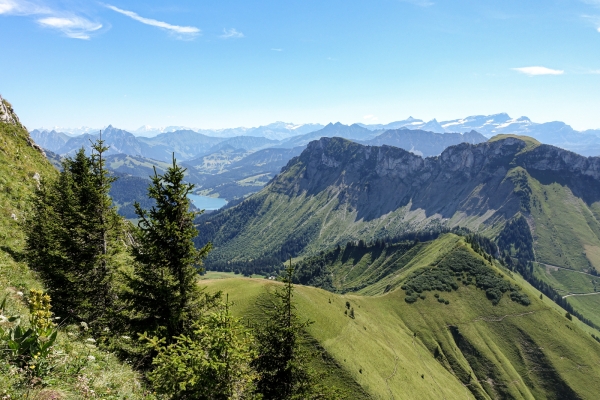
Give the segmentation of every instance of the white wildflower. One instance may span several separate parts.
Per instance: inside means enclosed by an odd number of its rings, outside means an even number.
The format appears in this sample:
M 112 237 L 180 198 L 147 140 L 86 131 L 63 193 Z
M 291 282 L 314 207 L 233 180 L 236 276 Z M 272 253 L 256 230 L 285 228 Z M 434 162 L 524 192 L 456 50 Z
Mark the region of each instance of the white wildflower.
M 90 355 L 87 357 L 89 361 L 94 361 L 96 360 L 95 356 L 91 355 Z
M 85 340 L 88 342 L 93 343 L 97 342 L 96 341 L 96 340 L 92 338 L 89 338 Z
M 80 324 L 83 329 L 86 330 L 88 329 L 88 327 L 87 323 L 82 321 Z
M 130 339 L 130 336 L 122 335 L 124 336 L 121 336 L 123 339 L 128 340 Z
M 23 292 L 19 291 L 17 291 L 16 294 L 21 297 L 24 295 Z

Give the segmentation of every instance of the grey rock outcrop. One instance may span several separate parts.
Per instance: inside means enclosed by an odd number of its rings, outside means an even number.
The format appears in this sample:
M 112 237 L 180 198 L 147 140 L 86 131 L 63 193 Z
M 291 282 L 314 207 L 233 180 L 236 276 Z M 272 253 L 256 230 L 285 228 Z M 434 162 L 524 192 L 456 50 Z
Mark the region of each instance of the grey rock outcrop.
M 7 123 L 16 125 L 20 125 L 19 120 L 13 109 L 11 104 L 0 96 L 0 121 Z

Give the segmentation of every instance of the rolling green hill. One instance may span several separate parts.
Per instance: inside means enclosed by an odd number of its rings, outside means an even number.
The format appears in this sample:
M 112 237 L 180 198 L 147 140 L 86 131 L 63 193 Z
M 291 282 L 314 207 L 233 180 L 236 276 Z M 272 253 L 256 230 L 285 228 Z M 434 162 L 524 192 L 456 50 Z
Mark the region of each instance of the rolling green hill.
M 600 390 L 600 345 L 586 331 L 587 327 L 575 319 L 570 322 L 549 299 L 540 300 L 538 292 L 495 262 L 491 263 L 475 252 L 463 237 L 447 234 L 433 241 L 384 249 L 355 247 L 323 254 L 320 260 L 324 275 L 332 275 L 333 287 L 345 291 L 352 287 L 364 286 L 357 291 L 339 294 L 308 286 L 298 286 L 295 298 L 302 317 L 315 321 L 307 330 L 329 364 L 338 366 L 323 380 L 347 388 L 356 383 L 373 399 L 471 399 L 593 399 Z M 257 299 L 279 283 L 264 279 L 234 278 L 201 281 L 210 290 L 223 290 L 234 302 L 233 312 L 251 319 L 255 317 Z M 443 288 L 439 279 L 429 289 L 421 292 L 424 298 L 409 303 L 406 287 L 429 271 L 443 271 L 452 267 L 463 270 L 461 275 L 447 278 L 457 286 Z M 487 290 L 480 287 L 491 279 L 498 285 L 510 285 L 531 303 L 514 301 L 508 289 L 495 305 Z M 299 276 L 318 260 L 316 256 L 297 265 Z M 480 271 L 466 284 L 469 275 L 463 264 Z
M 533 261 L 565 268 L 559 275 L 540 268 L 535 276 L 552 286 L 569 274 L 583 272 L 596 276 L 600 267 L 600 158 L 585 157 L 527 138 L 505 135 L 477 145 L 463 144 L 450 147 L 439 156 L 424 159 L 400 149 L 387 146 L 364 146 L 339 138 L 325 138 L 312 142 L 300 156 L 294 159 L 260 192 L 234 207 L 202 217 L 199 221 L 199 245 L 210 241 L 216 246 L 206 264 L 211 269 L 257 272 L 258 265 L 277 265 L 290 256 L 310 256 L 353 240 L 373 241 L 384 238 L 392 238 L 407 232 L 461 226 L 502 242 L 503 254 L 497 256 L 521 260 L 522 264 Z M 593 308 L 594 298 L 567 298 L 590 318 L 599 319 L 600 313 Z M 572 286 L 571 291 L 584 294 L 589 283 Z

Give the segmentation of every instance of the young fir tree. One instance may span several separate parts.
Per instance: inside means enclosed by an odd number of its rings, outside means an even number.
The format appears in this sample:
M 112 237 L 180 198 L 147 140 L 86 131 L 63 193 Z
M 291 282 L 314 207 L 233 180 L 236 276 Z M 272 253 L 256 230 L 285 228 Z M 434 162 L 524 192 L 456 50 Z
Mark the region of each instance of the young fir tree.
M 64 318 L 69 317 L 76 321 L 85 321 L 93 328 L 99 329 L 111 325 L 116 297 L 113 278 L 117 268 L 116 257 L 122 250 L 124 227 L 123 220 L 117 213 L 108 194 L 114 178 L 108 175 L 102 156 L 107 150 L 101 139 L 92 145 L 92 154 L 89 158 L 82 149 L 72 158 L 65 159 L 62 164 L 63 169 L 57 181 L 43 182 L 34 199 L 33 213 L 25 222 L 24 227 L 27 234 L 26 251 L 30 266 L 39 273 L 53 300 L 53 306 L 56 314 Z
M 187 196 L 192 190 L 194 185 L 183 182 L 185 169 L 179 168 L 173 156 L 173 165 L 162 175 L 155 174 L 148 189 L 149 197 L 155 200 L 156 204 L 149 210 L 143 210 L 137 202 L 134 206 L 140 219 L 133 248 L 134 264 L 134 272 L 129 281 L 130 292 L 126 295 L 133 311 L 132 320 L 132 328 L 139 333 L 152 332 L 162 338 L 166 338 L 167 343 L 172 343 L 174 337 L 184 333 L 194 320 L 198 318 L 201 296 L 197 281 L 197 275 L 201 270 L 202 260 L 211 248 L 210 243 L 201 249 L 196 249 L 192 240 L 198 233 L 193 222 L 197 213 L 189 211 L 190 202 Z
M 310 321 L 301 321 L 297 314 L 293 299 L 294 288 L 292 281 L 294 270 L 290 262 L 283 280 L 284 286 L 274 292 L 273 296 L 260 306 L 265 314 L 265 322 L 255 329 L 255 336 L 258 355 L 251 364 L 258 374 L 256 385 L 256 391 L 264 400 L 277 399 L 300 399 L 333 398 L 333 394 L 324 393 L 321 387 L 315 383 L 315 378 L 309 366 L 309 354 L 303 347 L 305 328 L 310 325 Z
M 157 354 L 152 363 L 154 368 L 147 376 L 156 392 L 169 398 L 207 400 L 245 399 L 252 398 L 252 390 L 255 373 L 250 367 L 250 362 L 254 356 L 250 331 L 241 324 L 240 320 L 231 315 L 228 301 L 224 302 L 220 300 L 215 306 L 203 313 L 198 320 L 194 321 L 187 333 L 177 337 L 175 342 L 169 345 L 164 345 L 165 339 L 151 338 L 146 337 L 148 344 Z

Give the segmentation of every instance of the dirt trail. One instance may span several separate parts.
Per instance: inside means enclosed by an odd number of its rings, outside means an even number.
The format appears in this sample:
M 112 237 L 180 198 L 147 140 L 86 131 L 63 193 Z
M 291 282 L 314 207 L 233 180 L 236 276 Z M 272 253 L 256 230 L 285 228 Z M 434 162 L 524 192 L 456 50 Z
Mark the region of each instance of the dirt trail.
M 388 381 L 396 375 L 398 366 L 399 358 L 395 350 L 391 344 L 386 337 L 386 341 L 390 347 L 390 348 L 394 354 L 395 358 L 394 363 L 394 369 L 392 373 L 386 378 L 385 379 L 385 383 L 392 399 L 395 399 L 393 392 L 390 387 Z
M 599 276 L 594 275 L 584 272 L 562 267 L 557 266 L 549 264 L 538 262 L 538 264 L 543 265 L 545 266 L 547 271 L 548 271 L 549 268 L 557 270 L 558 269 L 581 274 L 587 275 L 596 278 L 600 278 Z
M 600 294 L 600 292 L 592 292 L 588 293 L 569 293 L 568 295 L 562 296 L 563 299 L 566 298 L 574 296 L 586 296 Z
M 519 314 L 509 314 L 501 316 L 487 317 L 480 317 L 473 320 L 472 322 L 482 321 L 491 322 L 499 322 L 508 317 L 519 317 L 532 314 L 536 312 L 537 311 L 532 311 L 528 312 Z

